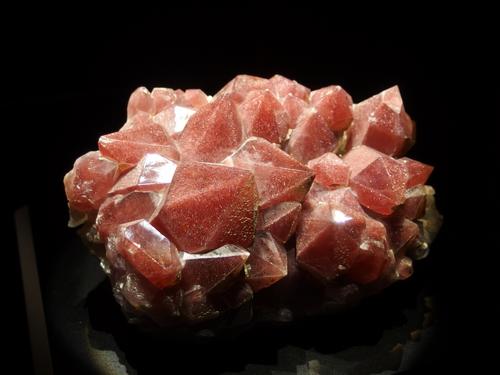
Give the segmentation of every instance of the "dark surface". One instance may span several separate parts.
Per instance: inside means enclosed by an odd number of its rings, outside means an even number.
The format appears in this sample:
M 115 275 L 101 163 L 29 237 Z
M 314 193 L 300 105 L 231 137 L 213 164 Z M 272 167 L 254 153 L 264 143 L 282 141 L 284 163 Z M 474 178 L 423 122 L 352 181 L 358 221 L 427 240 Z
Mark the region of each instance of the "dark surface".
M 358 374 L 386 371 L 393 374 L 396 369 L 415 368 L 435 357 L 438 343 L 441 339 L 438 324 L 433 324 L 437 310 L 435 299 L 426 296 L 425 283 L 417 278 L 395 286 L 379 296 L 370 298 L 347 312 L 284 324 L 255 324 L 243 330 L 239 328 L 218 337 L 170 334 L 161 337 L 149 335 L 128 324 L 112 297 L 110 285 L 98 267 L 98 261 L 75 239 L 67 244 L 71 250 L 64 253 L 50 267 L 51 276 L 46 289 L 48 320 L 54 344 L 56 368 L 62 373 L 99 373 L 111 367 L 119 375 L 126 370 L 154 374 L 154 370 L 165 366 L 166 358 L 175 358 L 174 368 L 190 373 L 217 374 L 221 373 L 270 374 L 274 371 L 281 371 L 295 374 L 298 368 L 316 360 L 324 371 L 335 368 L 341 373 Z M 411 340 L 410 332 L 422 331 L 420 340 Z M 425 261 L 417 268 L 423 274 L 427 266 Z M 398 344 L 404 345 L 400 350 L 396 349 Z
M 188 23 L 174 23 L 177 13 L 168 15 L 168 26 L 142 27 L 133 21 L 127 28 L 110 26 L 108 20 L 79 22 L 71 19 L 57 23 L 46 22 L 7 44 L 8 55 L 5 86 L 8 96 L 3 102 L 7 136 L 3 142 L 12 142 L 17 149 L 7 155 L 7 160 L 15 160 L 13 171 L 8 171 L 14 195 L 7 198 L 9 212 L 25 203 L 30 207 L 41 279 L 49 318 L 57 313 L 57 305 L 49 306 L 50 281 L 65 283 L 53 268 L 74 250 L 75 233 L 66 228 L 67 215 L 62 178 L 77 156 L 95 148 L 98 136 L 116 129 L 125 121 L 126 100 L 136 86 L 199 87 L 212 94 L 237 73 L 246 73 L 267 76 L 280 72 L 314 89 L 333 83 L 341 84 L 357 102 L 394 84 L 399 84 L 407 110 L 417 122 L 417 143 L 408 155 L 436 167 L 430 182 L 437 191 L 437 204 L 446 221 L 429 258 L 419 264 L 413 279 L 395 286 L 372 301 L 366 311 L 373 312 L 378 320 L 354 311 L 340 328 L 341 332 L 320 329 L 322 321 L 302 323 L 292 330 L 264 331 L 265 342 L 245 345 L 228 359 L 223 358 L 224 350 L 211 357 L 206 369 L 235 370 L 244 368 L 246 363 L 271 363 L 283 345 L 292 343 L 307 348 L 327 342 L 326 353 L 344 349 L 349 345 L 373 345 L 397 319 L 397 315 L 416 304 L 422 293 L 434 296 L 438 330 L 431 340 L 433 350 L 416 361 L 422 369 L 478 369 L 487 365 L 495 346 L 488 343 L 498 338 L 498 325 L 493 318 L 498 314 L 498 299 L 494 298 L 498 246 L 493 228 L 496 219 L 486 219 L 481 215 L 489 208 L 498 209 L 498 200 L 492 196 L 498 189 L 491 176 L 494 147 L 479 152 L 478 147 L 492 141 L 498 147 L 498 115 L 487 117 L 486 113 L 491 97 L 480 89 L 480 84 L 492 85 L 497 75 L 488 73 L 488 68 L 496 66 L 487 36 L 444 28 L 442 32 L 424 30 L 422 24 L 417 24 L 418 38 L 402 32 L 341 33 L 331 27 L 328 18 L 318 15 L 300 17 L 305 23 L 300 28 L 290 27 L 290 19 L 280 18 L 279 26 L 250 28 L 243 16 L 216 19 L 191 16 Z M 9 286 L 6 297 L 13 308 L 6 309 L 11 349 L 28 360 L 16 362 L 20 371 L 30 373 L 30 356 L 17 257 L 14 246 L 7 254 Z M 55 366 L 59 374 L 67 364 L 84 370 L 81 355 L 72 353 L 73 347 L 52 329 L 51 334 Z M 162 351 L 163 366 L 180 365 L 179 349 L 170 357 Z M 139 353 L 127 353 L 136 367 L 146 366 Z M 103 320 L 97 330 L 109 333 L 115 326 L 113 317 L 109 330 Z M 483 132 L 488 135 L 479 142 L 473 139 Z M 105 285 L 100 285 L 96 293 L 106 294 Z M 95 309 L 79 306 L 75 313 Z M 473 154 L 478 154 L 482 164 L 476 164 Z M 349 341 L 351 329 L 358 340 Z M 111 300 L 104 305 L 115 310 Z M 477 175 L 482 170 L 490 171 L 487 175 Z M 122 342 L 122 351 L 131 348 Z M 229 361 L 227 368 L 217 366 Z M 317 332 L 324 334 L 316 342 Z M 202 22 L 198 29 L 189 27 Z

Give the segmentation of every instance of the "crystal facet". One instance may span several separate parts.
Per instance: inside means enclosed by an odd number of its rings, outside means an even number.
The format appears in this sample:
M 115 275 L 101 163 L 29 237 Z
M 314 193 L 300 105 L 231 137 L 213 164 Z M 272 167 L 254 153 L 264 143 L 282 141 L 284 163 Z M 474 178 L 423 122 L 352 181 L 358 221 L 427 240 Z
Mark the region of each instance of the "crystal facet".
M 168 158 L 176 160 L 179 158 L 177 148 L 173 140 L 162 126 L 153 121 L 152 116 L 146 113 L 141 112 L 137 114 L 118 132 L 113 133 L 101 136 L 98 143 L 100 152 L 106 157 L 121 163 L 135 165 L 148 153 L 155 153 Z
M 311 92 L 311 104 L 316 110 L 325 120 L 330 128 L 334 131 L 341 131 L 347 129 L 352 120 L 352 100 L 349 94 L 339 86 L 330 86 Z
M 261 138 L 249 138 L 238 150 L 224 161 L 224 164 L 234 167 L 242 168 L 250 170 L 254 175 L 260 198 L 259 207 L 266 208 L 279 203 L 287 201 L 297 201 L 299 202 L 303 200 L 313 180 L 313 173 L 304 165 L 294 159 L 274 145 Z
M 180 250 L 192 253 L 199 253 L 222 246 L 227 243 L 249 247 L 253 240 L 255 228 L 257 201 L 258 197 L 253 176 L 249 171 L 215 164 L 196 162 L 184 162 L 179 165 L 168 192 L 165 203 L 157 217 L 153 222 L 154 226 L 167 235 L 177 246 Z
M 178 282 L 180 273 L 182 268 L 178 252 L 171 242 L 147 222 L 142 220 L 121 225 L 116 232 L 110 235 L 109 246 L 115 246 L 119 254 L 139 273 L 155 286 L 161 289 L 173 285 Z
M 391 214 L 395 206 L 402 204 L 405 199 L 405 190 L 408 179 L 408 173 L 406 167 L 396 160 L 388 156 L 366 146 L 359 146 L 349 151 L 345 156 L 344 160 L 351 169 L 350 185 L 358 196 L 361 204 L 371 210 L 383 215 Z
M 263 138 L 273 143 L 280 144 L 284 141 L 288 132 L 290 120 L 288 114 L 276 98 L 267 90 L 258 90 L 249 93 L 241 104 L 239 113 L 245 131 L 248 136 L 254 136 Z
M 73 169 L 67 173 L 64 179 L 65 190 L 70 208 L 83 212 L 87 212 L 97 210 L 106 197 L 107 192 L 111 189 L 119 175 L 118 163 L 102 157 L 100 153 L 96 151 L 92 151 L 82 156 L 76 160 Z
M 256 236 L 254 243 L 250 251 L 250 256 L 248 260 L 247 273 L 247 281 L 252 288 L 254 292 L 267 287 L 275 283 L 287 275 L 287 256 L 285 248 L 272 236 L 268 233 L 264 233 Z
M 367 145 L 389 155 L 398 157 L 403 155 L 412 145 L 415 139 L 415 125 L 404 109 L 402 98 L 398 87 L 394 86 L 362 102 L 355 105 L 353 110 L 354 116 L 353 124 L 349 129 L 350 136 L 349 141 L 350 147 L 354 147 L 360 145 Z
M 206 105 L 201 107 L 196 113 L 189 118 L 178 143 L 183 160 L 192 160 L 208 162 L 219 162 L 227 156 L 238 147 L 243 138 L 243 133 L 241 123 L 237 111 L 236 105 L 229 96 L 223 96 Z
M 348 186 L 349 182 L 350 172 L 349 166 L 338 156 L 335 153 L 327 152 L 315 159 L 309 161 L 307 165 L 315 174 L 315 182 L 325 187 L 342 186 Z
M 267 231 L 275 238 L 283 243 L 287 242 L 294 233 L 298 223 L 298 219 L 301 209 L 301 204 L 297 202 L 283 202 L 262 211 L 260 219 L 257 223 L 257 230 L 263 231 Z
M 306 163 L 310 160 L 319 157 L 325 153 L 334 151 L 337 144 L 337 137 L 330 127 L 326 119 L 313 109 L 302 114 L 291 134 L 289 142 L 287 146 L 287 152 L 293 157 L 302 163 Z

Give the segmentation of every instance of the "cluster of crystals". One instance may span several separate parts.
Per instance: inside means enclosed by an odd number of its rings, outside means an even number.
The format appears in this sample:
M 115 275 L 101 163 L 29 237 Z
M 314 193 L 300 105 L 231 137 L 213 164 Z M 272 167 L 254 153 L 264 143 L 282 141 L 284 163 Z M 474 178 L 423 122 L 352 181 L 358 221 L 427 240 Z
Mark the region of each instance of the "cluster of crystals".
M 101 136 L 98 143 L 99 150 L 80 156 L 64 180 L 71 215 L 70 226 L 81 225 L 88 241 L 105 246 L 99 257 L 113 284 L 115 296 L 125 310 L 136 316 L 147 316 L 160 325 L 211 319 L 250 300 L 256 292 L 285 282 L 290 269 L 305 273 L 318 281 L 318 288 L 330 285 L 355 285 L 361 288 L 380 288 L 412 274 L 412 260 L 426 255 L 428 243 L 432 240 L 439 222 L 439 214 L 435 211 L 432 188 L 425 185 L 433 167 L 403 156 L 415 140 L 415 125 L 405 111 L 398 87 L 392 87 L 358 104 L 353 104 L 350 95 L 339 86 L 330 86 L 313 91 L 295 81 L 276 75 L 270 79 L 241 75 L 233 79 L 212 98 L 200 90 L 138 89 L 129 98 L 126 124 L 117 132 Z

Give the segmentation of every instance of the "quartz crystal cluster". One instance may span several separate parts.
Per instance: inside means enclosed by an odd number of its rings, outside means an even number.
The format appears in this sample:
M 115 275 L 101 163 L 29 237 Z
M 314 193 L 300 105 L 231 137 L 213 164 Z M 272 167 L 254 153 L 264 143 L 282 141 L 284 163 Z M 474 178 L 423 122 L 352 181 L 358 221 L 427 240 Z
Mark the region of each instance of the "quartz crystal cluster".
M 312 91 L 299 83 L 279 75 L 267 79 L 240 74 L 212 97 L 197 89 L 181 90 L 154 88 L 151 92 L 142 87 L 133 92 L 128 102 L 126 123 L 118 131 L 99 137 L 98 148 L 78 158 L 64 180 L 70 212 L 70 227 L 80 226 L 82 234 L 111 280 L 115 297 L 129 318 L 148 320 L 162 326 L 195 323 L 210 320 L 246 305 L 286 320 L 298 315 L 318 311 L 329 305 L 344 306 L 351 299 L 378 291 L 395 281 L 408 278 L 412 273 L 414 259 L 424 258 L 442 220 L 434 207 L 433 189 L 425 184 L 433 167 L 404 156 L 415 141 L 415 124 L 406 112 L 397 85 L 356 104 L 342 87 L 334 85 Z

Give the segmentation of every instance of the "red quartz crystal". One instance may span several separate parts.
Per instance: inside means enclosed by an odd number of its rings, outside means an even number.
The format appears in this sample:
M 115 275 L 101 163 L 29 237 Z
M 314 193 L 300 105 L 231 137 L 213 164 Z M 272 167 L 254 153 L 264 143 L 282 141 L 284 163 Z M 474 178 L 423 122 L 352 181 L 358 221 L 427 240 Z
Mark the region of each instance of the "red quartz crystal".
M 345 155 L 344 160 L 349 166 L 351 171 L 350 184 L 358 196 L 360 203 L 364 206 L 373 211 L 383 215 L 387 215 L 391 214 L 396 206 L 404 203 L 406 185 L 409 178 L 406 166 L 389 156 L 379 152 L 366 146 L 358 146 L 351 150 Z
M 254 243 L 250 251 L 250 256 L 248 260 L 247 275 L 247 281 L 252 288 L 254 292 L 267 287 L 275 283 L 287 275 L 287 254 L 285 249 L 270 233 L 266 232 L 256 236 Z
M 102 155 L 119 163 L 136 165 L 146 153 L 154 153 L 172 159 L 178 159 L 179 157 L 176 145 L 165 129 L 159 124 L 153 121 L 152 116 L 143 112 L 139 112 L 118 132 L 113 133 L 101 136 L 99 140 L 99 149 Z
M 108 236 L 110 232 L 114 230 L 118 225 L 132 221 L 143 219 L 149 221 L 154 218 L 164 202 L 165 192 L 148 192 L 134 191 L 124 195 L 120 194 L 115 195 L 106 199 L 100 207 L 96 219 L 96 226 L 101 240 L 105 240 Z
M 381 275 L 384 266 L 389 260 L 392 254 L 388 244 L 386 229 L 382 223 L 370 217 L 362 208 L 354 192 L 349 188 L 340 188 L 333 190 L 324 190 L 320 188 L 315 188 L 309 193 L 305 203 L 300 225 L 297 231 L 297 260 L 301 265 L 309 270 L 320 279 L 331 280 L 343 275 L 348 279 L 359 284 L 365 284 L 376 281 Z
M 353 111 L 354 117 L 353 123 L 349 130 L 349 143 L 350 147 L 361 145 L 366 145 L 392 156 L 400 157 L 411 147 L 415 140 L 415 125 L 404 109 L 402 98 L 398 87 L 394 86 L 366 100 L 355 105 Z
M 165 203 L 157 217 L 153 222 L 154 226 L 167 235 L 177 246 L 180 250 L 192 253 L 199 253 L 222 246 L 229 243 L 246 247 L 251 246 L 254 236 L 258 197 L 254 177 L 251 172 L 243 169 L 214 164 L 197 162 L 184 162 L 178 166 L 173 180 L 169 188 Z
M 111 234 L 108 243 L 116 248 L 118 252 L 135 270 L 149 281 L 154 286 L 160 289 L 176 284 L 179 280 L 180 273 L 182 268 L 178 252 L 171 242 L 147 222 L 141 219 L 140 221 L 132 222 L 119 226 L 116 232 Z
M 273 143 L 280 144 L 285 140 L 290 126 L 290 119 L 288 114 L 280 103 L 269 90 L 257 90 L 248 94 L 239 107 L 239 112 L 244 131 L 249 136 L 254 136 L 263 138 Z
M 298 222 L 299 215 L 301 211 L 301 204 L 297 202 L 283 202 L 265 210 L 261 211 L 260 219 L 257 223 L 257 230 L 263 231 L 267 231 L 275 238 L 283 243 L 287 242 L 288 240 L 295 232 Z
M 238 150 L 224 161 L 224 164 L 234 167 L 246 169 L 252 172 L 254 176 L 260 198 L 259 205 L 260 208 L 267 208 L 282 202 L 289 201 L 302 201 L 307 193 L 312 182 L 313 178 L 313 173 L 305 166 L 274 145 L 263 139 L 259 138 L 249 138 Z
M 237 108 L 235 103 L 230 96 L 222 96 L 202 107 L 193 115 L 189 119 L 182 133 L 178 143 L 183 160 L 192 160 L 208 162 L 219 162 L 236 149 L 240 144 L 243 139 L 243 132 L 240 119 L 237 112 Z
M 232 245 L 225 245 L 217 249 L 201 254 L 195 254 L 183 253 L 183 259 L 184 265 L 182 273 L 182 285 L 185 290 L 189 290 L 193 288 L 200 287 L 207 293 L 223 282 L 229 277 L 237 275 L 242 269 L 249 255 L 248 251 L 241 247 Z
M 337 136 L 331 128 L 327 120 L 319 113 L 313 109 L 304 112 L 298 120 L 296 127 L 292 131 L 286 150 L 290 155 L 302 163 L 306 163 L 310 160 L 319 157 L 327 152 L 333 152 L 337 144 Z
M 307 165 L 312 169 L 315 174 L 315 182 L 325 187 L 344 186 L 349 186 L 350 169 L 348 165 L 338 156 L 334 153 L 328 152 L 315 159 L 309 161 Z
M 87 212 L 97 210 L 106 197 L 107 192 L 111 189 L 119 176 L 118 165 L 116 162 L 102 157 L 99 152 L 95 151 L 86 154 L 77 159 L 72 170 L 66 174 L 64 181 L 65 189 L 70 208 L 83 212 Z
M 311 104 L 315 109 L 325 120 L 330 128 L 334 131 L 341 131 L 346 129 L 351 123 L 353 117 L 352 114 L 352 100 L 349 94 L 339 86 L 330 86 L 311 92 Z
M 100 137 L 97 150 L 79 157 L 64 179 L 72 227 L 85 223 L 81 232 L 94 248 L 103 245 L 106 251 L 95 251 L 112 282 L 114 295 L 128 315 L 149 319 L 160 325 L 197 322 L 215 318 L 252 300 L 254 313 L 275 311 L 276 319 L 344 301 L 347 296 L 362 296 L 379 290 L 395 281 L 408 278 L 413 273 L 413 261 L 427 255 L 429 244 L 436 235 L 441 219 L 434 206 L 433 189 L 426 184 L 433 167 L 404 156 L 415 140 L 415 124 L 405 111 L 399 88 L 395 86 L 354 105 L 346 90 L 337 85 L 311 90 L 298 82 L 279 75 L 268 78 L 239 74 L 212 97 L 197 89 L 139 88 L 131 94 L 127 107 L 127 121 L 118 131 Z
M 157 154 L 146 154 L 135 167 L 118 180 L 108 193 L 112 194 L 123 193 L 134 191 L 157 191 L 164 190 L 171 182 L 177 167 L 177 163 L 174 161 Z

